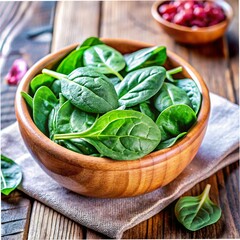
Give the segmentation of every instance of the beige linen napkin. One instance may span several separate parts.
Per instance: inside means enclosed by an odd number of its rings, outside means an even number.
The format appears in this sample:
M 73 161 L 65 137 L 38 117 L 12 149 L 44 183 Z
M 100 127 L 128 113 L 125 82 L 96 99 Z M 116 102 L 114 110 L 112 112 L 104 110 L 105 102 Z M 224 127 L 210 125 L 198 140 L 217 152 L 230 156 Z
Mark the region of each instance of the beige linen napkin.
M 196 184 L 212 175 L 220 169 L 238 160 L 239 126 L 239 106 L 233 104 L 217 95 L 211 94 L 212 109 L 208 129 L 206 135 L 197 155 L 192 162 L 182 173 L 179 177 L 166 186 L 147 194 L 131 198 L 117 199 L 101 199 L 84 197 L 74 193 L 62 187 L 48 176 L 42 170 L 35 162 L 25 147 L 19 132 L 17 122 L 2 131 L 1 139 L 2 143 L 2 153 L 11 158 L 21 165 L 23 173 L 23 180 L 19 189 L 34 198 L 59 212 L 80 224 L 100 232 L 112 238 L 121 238 L 124 231 L 153 216 Z

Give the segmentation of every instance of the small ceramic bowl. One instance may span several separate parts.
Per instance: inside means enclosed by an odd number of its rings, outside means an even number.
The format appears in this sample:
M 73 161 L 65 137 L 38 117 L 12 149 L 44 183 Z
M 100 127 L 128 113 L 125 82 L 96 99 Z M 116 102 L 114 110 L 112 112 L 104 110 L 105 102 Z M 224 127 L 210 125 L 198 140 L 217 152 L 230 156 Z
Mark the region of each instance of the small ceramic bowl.
M 195 156 L 204 137 L 209 116 L 210 108 L 209 92 L 203 80 L 196 70 L 181 58 L 168 50 L 168 58 L 165 67 L 168 68 L 179 66 L 183 67 L 182 77 L 191 78 L 196 82 L 200 89 L 202 94 L 202 105 L 198 117 L 197 123 L 192 127 L 187 135 L 176 143 L 173 147 L 154 152 L 138 160 L 126 161 L 116 161 L 106 158 L 95 157 L 79 154 L 69 150 L 55 143 L 45 136 L 35 125 L 30 115 L 26 104 L 20 93 L 22 91 L 28 92 L 29 84 L 33 77 L 40 73 L 43 68 L 50 68 L 65 56 L 72 50 L 76 48 L 77 44 L 67 47 L 55 53 L 49 54 L 34 65 L 26 74 L 18 88 L 15 105 L 16 114 L 22 136 L 28 149 L 34 158 L 46 173 L 63 186 L 75 192 L 86 196 L 106 198 L 128 197 L 146 193 L 154 190 L 167 184 L 173 180 L 182 172 Z M 152 45 L 141 42 L 119 39 L 101 39 L 106 43 L 124 54 L 132 52 Z
M 194 45 L 199 44 L 203 44 L 208 43 L 214 41 L 223 36 L 227 28 L 233 17 L 233 11 L 231 6 L 227 2 L 219 0 L 213 0 L 217 5 L 221 6 L 226 16 L 225 20 L 215 25 L 209 27 L 193 28 L 182 26 L 168 21 L 163 18 L 158 12 L 159 6 L 170 1 L 158 1 L 153 4 L 151 10 L 152 15 L 157 22 L 163 29 L 166 33 L 172 37 L 176 41 L 182 43 L 192 44 Z

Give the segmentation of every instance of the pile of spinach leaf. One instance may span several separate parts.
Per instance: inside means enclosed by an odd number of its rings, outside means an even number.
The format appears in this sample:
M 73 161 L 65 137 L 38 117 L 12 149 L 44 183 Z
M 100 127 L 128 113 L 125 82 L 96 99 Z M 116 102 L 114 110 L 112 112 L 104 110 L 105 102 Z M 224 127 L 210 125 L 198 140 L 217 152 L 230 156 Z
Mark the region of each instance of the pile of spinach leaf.
M 117 160 L 132 160 L 140 158 L 154 151 L 170 147 L 180 138 L 186 135 L 190 128 L 195 124 L 201 104 L 201 94 L 195 82 L 191 79 L 185 79 L 175 80 L 172 75 L 182 71 L 181 67 L 167 71 L 163 66 L 167 58 L 166 47 L 160 46 L 145 48 L 123 56 L 120 52 L 105 44 L 96 37 L 90 37 L 60 61 L 56 69 L 45 69 L 31 81 L 29 93 L 22 92 L 22 97 L 26 100 L 36 125 L 44 134 L 57 143 L 75 152 L 88 155 L 108 157 Z

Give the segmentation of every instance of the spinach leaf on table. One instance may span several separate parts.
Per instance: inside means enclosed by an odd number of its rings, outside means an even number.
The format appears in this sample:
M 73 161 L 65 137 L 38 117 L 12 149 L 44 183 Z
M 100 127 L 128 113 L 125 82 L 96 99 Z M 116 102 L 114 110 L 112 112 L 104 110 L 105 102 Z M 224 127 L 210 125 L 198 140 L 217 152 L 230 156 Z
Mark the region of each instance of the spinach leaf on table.
M 119 99 L 119 101 L 120 105 L 124 105 L 128 107 L 131 107 L 145 101 L 149 99 L 157 93 L 160 89 L 162 85 L 165 78 L 166 71 L 165 68 L 158 66 L 153 66 L 155 67 L 150 67 L 137 70 L 129 73 L 119 85 L 117 88 L 117 92 Z
M 154 46 L 156 47 L 151 47 L 142 49 L 126 55 L 125 57 L 126 65 L 125 71 L 128 72 L 141 68 L 152 66 L 156 65 L 156 66 L 164 64 L 167 58 L 166 47 L 162 46 Z
M 200 109 L 202 100 L 202 96 L 200 91 L 196 83 L 191 79 L 182 79 L 178 80 L 175 80 L 174 85 L 185 91 L 189 98 L 191 102 L 193 109 L 197 115 Z
M 81 67 L 83 68 L 78 68 L 68 75 L 63 75 L 47 69 L 43 69 L 43 72 L 50 75 L 55 77 L 61 81 L 61 91 L 64 97 L 68 99 L 73 105 L 82 110 L 86 112 L 99 113 L 104 113 L 114 109 L 118 108 L 118 98 L 115 90 L 113 85 L 106 76 L 87 67 Z
M 161 140 L 163 141 L 176 137 L 180 134 L 189 130 L 197 120 L 195 112 L 188 106 L 186 105 L 181 104 L 177 105 L 173 105 L 167 108 L 163 111 L 161 112 L 156 121 L 156 123 L 158 126 L 161 132 Z
M 135 159 L 140 158 L 153 151 L 159 143 L 161 139 L 160 131 L 158 127 L 152 120 L 152 119 L 141 113 L 136 111 L 130 110 L 114 110 L 105 114 L 99 118 L 91 128 L 83 132 L 77 133 L 58 134 L 54 135 L 54 139 L 59 140 L 78 138 L 81 138 L 93 145 L 99 152 L 102 156 L 106 156 L 118 160 L 131 160 Z
M 30 87 L 32 92 L 33 92 L 34 95 L 35 93 L 39 87 L 44 86 L 50 87 L 53 83 L 55 79 L 55 78 L 52 77 L 45 74 L 39 74 L 33 78 L 30 83 Z
M 83 66 L 82 59 L 84 51 L 89 47 L 82 47 L 78 49 L 76 50 L 74 50 L 63 59 L 57 68 L 56 71 L 60 73 L 66 74 L 66 75 L 71 73 L 74 70 L 79 67 L 81 67 Z
M 187 196 L 181 197 L 178 201 L 175 206 L 175 214 L 179 222 L 190 231 L 196 231 L 204 227 L 212 224 L 218 221 L 221 216 L 221 209 L 215 204 L 210 200 L 209 195 L 210 187 L 212 187 L 208 184 L 207 184 L 203 192 L 203 193 L 198 196 Z
M 33 118 L 34 122 L 39 129 L 46 135 L 48 135 L 48 121 L 49 115 L 54 107 L 58 104 L 58 100 L 53 93 L 48 87 L 44 86 L 41 86 L 36 92 L 33 99 Z
M 121 81 L 123 78 L 118 72 L 124 68 L 125 66 L 125 61 L 121 53 L 114 49 L 106 45 L 96 45 L 89 48 L 84 52 L 83 59 L 84 66 L 91 68 L 95 69 L 94 70 L 104 74 L 113 74 L 117 76 Z
M 104 44 L 99 38 L 95 37 L 91 37 L 87 38 L 79 47 L 76 48 L 78 49 L 84 47 L 88 47 L 98 45 Z
M 22 172 L 20 166 L 17 164 L 11 159 L 1 154 L 1 193 L 5 194 L 3 195 L 8 195 L 14 190 L 15 190 L 20 183 L 22 179 Z
M 185 104 L 191 107 L 192 107 L 191 101 L 185 91 L 178 87 L 170 83 L 163 83 L 163 85 L 158 93 L 155 95 L 154 100 L 154 105 L 157 110 L 161 112 L 168 107 L 172 105 L 181 104 Z

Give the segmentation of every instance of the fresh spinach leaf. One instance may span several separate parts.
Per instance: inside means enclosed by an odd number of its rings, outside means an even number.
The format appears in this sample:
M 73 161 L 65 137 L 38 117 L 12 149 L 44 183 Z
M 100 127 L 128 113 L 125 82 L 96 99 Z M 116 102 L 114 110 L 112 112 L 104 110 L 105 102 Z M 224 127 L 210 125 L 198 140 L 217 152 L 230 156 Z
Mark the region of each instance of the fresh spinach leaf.
M 144 156 L 154 150 L 159 143 L 161 139 L 160 131 L 157 125 L 153 122 L 151 118 L 139 112 L 130 110 L 114 110 L 105 114 L 99 118 L 91 128 L 83 132 L 78 133 L 62 134 L 58 134 L 54 135 L 54 139 L 59 140 L 81 138 L 93 145 L 97 149 L 101 155 L 109 157 L 113 159 L 120 160 L 131 160 L 143 157 Z
M 129 72 L 137 69 L 146 67 L 150 66 L 159 65 L 163 65 L 165 62 L 167 58 L 166 47 L 162 46 L 154 46 L 156 47 L 145 48 L 126 55 L 125 57 L 126 65 L 125 71 Z
M 52 111 L 49 117 L 49 130 L 51 140 L 54 134 L 66 133 L 79 132 L 84 131 L 92 126 L 96 119 L 96 115 L 84 112 L 75 107 L 71 104 L 69 100 L 62 104 L 56 106 Z M 59 142 L 69 149 L 84 154 L 89 155 L 98 152 L 93 146 L 86 142 L 82 139 L 72 139 L 70 140 L 64 140 Z
M 86 112 L 99 113 L 104 113 L 111 110 L 118 108 L 118 98 L 115 90 L 113 85 L 106 76 L 87 67 L 83 67 L 75 70 L 67 76 L 67 75 L 60 74 L 50 70 L 44 69 L 43 70 L 44 73 L 55 77 L 61 81 L 61 89 L 63 96 L 69 100 L 73 105 Z
M 123 57 L 121 53 L 114 49 L 106 45 L 96 45 L 89 48 L 84 52 L 83 59 L 84 66 L 86 66 L 94 69 L 94 70 L 104 74 L 113 74 L 117 76 L 121 81 L 123 78 L 118 72 L 124 68 L 125 66 L 125 62 Z
M 91 37 L 87 38 L 79 47 L 76 48 L 78 49 L 84 47 L 88 47 L 98 45 L 104 44 L 99 38 L 95 37 Z
M 21 92 L 21 96 L 25 99 L 26 102 L 31 109 L 32 111 L 33 107 L 33 99 L 29 94 L 25 92 Z
M 44 86 L 41 86 L 36 92 L 33 99 L 33 118 L 34 122 L 39 129 L 41 131 L 46 135 L 48 135 L 48 121 L 49 115 L 54 107 L 58 104 L 58 100 L 53 93 L 48 87 Z
M 163 141 L 176 137 L 180 134 L 189 130 L 197 120 L 195 112 L 188 106 L 186 105 L 180 104 L 178 105 L 173 105 L 167 108 L 163 111 L 161 112 L 156 121 L 156 123 L 158 126 L 161 132 L 161 137 L 162 141 Z
M 124 105 L 128 107 L 131 107 L 145 101 L 149 99 L 157 93 L 161 87 L 165 78 L 166 71 L 165 68 L 158 66 L 153 66 L 155 67 L 150 67 L 137 70 L 132 72 L 128 74 L 120 84 L 117 89 L 117 93 L 119 98 L 119 101 L 120 105 Z
M 57 68 L 56 71 L 60 73 L 66 74 L 66 75 L 71 73 L 74 70 L 79 67 L 81 67 L 83 66 L 82 59 L 84 51 L 89 47 L 81 47 L 80 49 L 74 50 L 63 59 Z
M 208 184 L 207 184 L 202 194 L 198 196 L 192 197 L 194 196 L 186 196 L 179 199 L 175 206 L 175 214 L 179 222 L 190 231 L 195 231 L 212 224 L 217 222 L 220 219 L 221 215 L 221 209 L 215 204 L 210 200 L 209 195 L 210 187 L 212 187 Z
M 61 107 L 66 101 L 68 101 L 63 95 L 61 92 L 59 95 L 59 103 Z
M 53 83 L 55 79 L 55 78 L 52 77 L 45 74 L 39 74 L 33 78 L 30 83 L 30 87 L 33 93 L 35 93 L 39 87 L 44 86 L 50 87 Z
M 52 84 L 50 88 L 57 98 L 59 98 L 60 92 L 61 94 L 61 84 L 60 80 L 56 79 L 58 80 L 55 80 Z
M 174 84 L 178 87 L 185 91 L 189 98 L 191 102 L 193 108 L 196 114 L 198 114 L 199 111 L 201 106 L 202 98 L 201 93 L 196 83 L 191 79 L 183 79 L 175 81 Z
M 62 145 L 68 149 L 75 152 L 82 154 L 85 154 L 76 146 L 74 146 L 76 145 L 69 140 L 61 140 L 61 145 Z
M 155 95 L 154 100 L 154 105 L 157 110 L 161 112 L 168 107 L 172 105 L 180 104 L 184 104 L 189 106 L 192 107 L 191 101 L 185 91 L 180 88 L 179 88 L 172 84 L 168 83 L 163 83 L 163 85 L 158 93 Z
M 82 154 L 88 155 L 92 155 L 96 154 L 95 155 L 99 154 L 97 150 L 94 146 L 83 139 L 77 138 L 78 139 L 73 139 L 67 140 L 68 141 L 76 147 L 77 147 L 79 151 L 81 151 Z M 67 141 L 65 140 L 63 140 L 65 141 Z
M 146 102 L 142 102 L 141 104 L 140 102 L 139 109 L 143 114 L 144 114 L 148 116 L 154 121 L 156 120 L 157 116 L 157 111 L 154 110 L 153 107 L 149 106 L 151 105 Z
M 177 135 L 177 136 L 166 140 L 159 143 L 159 144 L 156 148 L 155 150 L 159 150 L 163 149 L 168 148 L 174 145 L 176 142 L 178 140 L 187 134 L 187 132 L 183 132 Z
M 50 113 L 48 119 L 48 127 L 49 137 L 52 141 L 53 139 L 53 137 L 57 130 L 56 129 L 56 117 L 59 109 L 61 105 L 60 103 L 58 104 L 54 107 L 53 108 Z
M 3 195 L 8 195 L 14 190 L 15 190 L 20 183 L 22 179 L 22 174 L 20 166 L 16 164 L 13 160 L 1 154 L 1 193 L 5 194 Z
M 115 87 L 122 81 L 117 77 L 115 75 L 109 74 L 104 76 L 107 76 L 108 78 L 114 86 Z
M 58 109 L 55 120 L 56 128 L 55 134 L 56 133 L 64 133 L 81 132 L 86 130 L 92 126 L 95 121 L 97 116 L 94 114 L 84 112 L 77 108 L 73 106 L 69 100 L 68 100 Z

